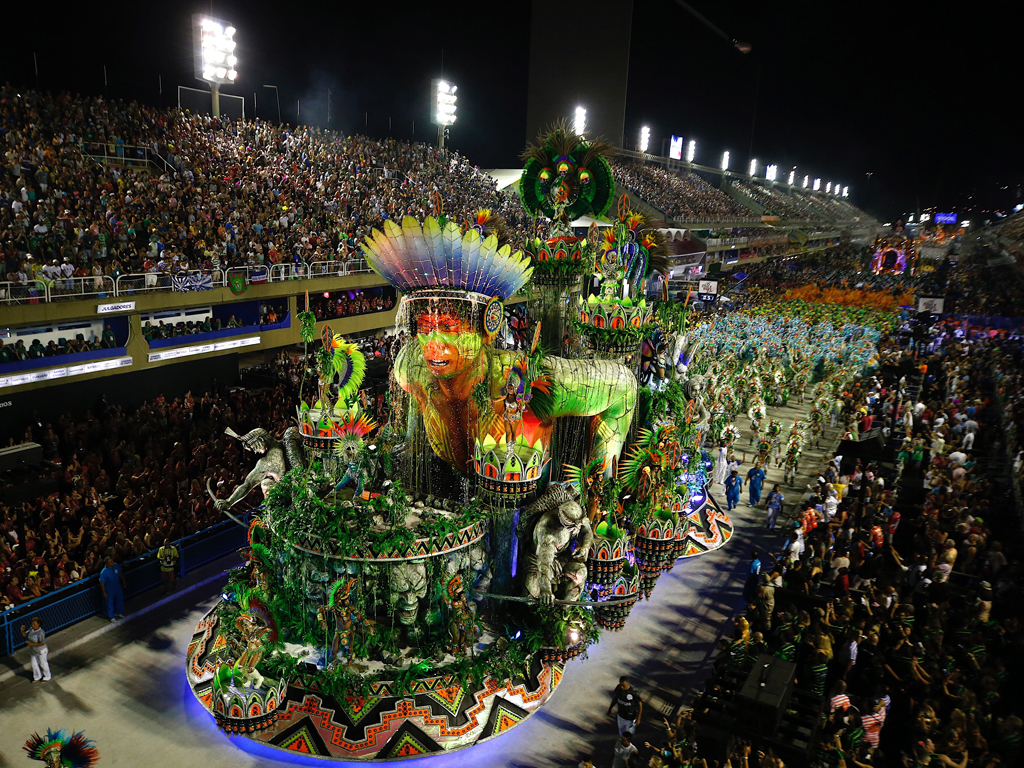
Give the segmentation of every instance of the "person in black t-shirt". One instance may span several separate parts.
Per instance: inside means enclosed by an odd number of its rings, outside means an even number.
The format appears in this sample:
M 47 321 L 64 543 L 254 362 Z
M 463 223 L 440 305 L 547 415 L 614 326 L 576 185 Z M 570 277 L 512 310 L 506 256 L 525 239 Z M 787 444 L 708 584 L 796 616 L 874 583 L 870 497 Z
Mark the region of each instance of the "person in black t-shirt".
M 609 716 L 613 708 L 617 707 L 617 723 L 620 736 L 626 733 L 634 734 L 642 716 L 642 702 L 638 693 L 630 684 L 627 677 L 621 676 L 617 687 L 613 691 L 612 700 L 608 709 Z

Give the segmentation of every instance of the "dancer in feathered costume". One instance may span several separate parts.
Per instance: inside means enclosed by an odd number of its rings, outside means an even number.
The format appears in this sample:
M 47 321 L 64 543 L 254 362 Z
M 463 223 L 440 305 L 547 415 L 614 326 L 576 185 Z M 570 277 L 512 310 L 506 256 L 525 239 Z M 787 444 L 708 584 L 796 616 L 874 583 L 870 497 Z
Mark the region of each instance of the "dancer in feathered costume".
M 48 728 L 45 737 L 35 733 L 28 740 L 23 748 L 31 759 L 42 761 L 49 768 L 90 768 L 98 762 L 99 754 L 93 742 L 84 736 L 84 731 L 70 733 L 66 730 L 53 731 Z
M 817 401 L 812 408 L 809 416 L 811 425 L 811 435 L 814 442 L 815 448 L 819 447 L 820 439 L 824 431 L 824 414 Z
M 754 445 L 757 438 L 760 433 L 762 421 L 766 418 L 767 413 L 765 405 L 760 399 L 756 399 L 748 410 L 748 416 L 750 420 L 751 440 L 751 445 Z
M 788 445 L 784 461 L 785 468 L 784 477 L 784 481 L 787 485 L 791 485 L 795 481 L 795 477 L 798 469 L 800 456 L 802 452 L 802 445 L 803 439 L 802 435 L 797 434 L 792 436 Z

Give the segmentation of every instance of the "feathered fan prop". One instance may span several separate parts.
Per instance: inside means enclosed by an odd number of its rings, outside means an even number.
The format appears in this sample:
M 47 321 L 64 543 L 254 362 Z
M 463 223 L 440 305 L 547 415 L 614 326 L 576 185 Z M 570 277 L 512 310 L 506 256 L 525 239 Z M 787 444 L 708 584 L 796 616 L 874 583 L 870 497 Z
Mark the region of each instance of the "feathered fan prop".
M 36 733 L 27 741 L 23 748 L 27 751 L 29 758 L 45 762 L 49 766 L 64 768 L 90 768 L 98 762 L 99 754 L 93 742 L 80 731 L 70 734 L 65 730 L 52 731 L 48 729 L 44 738 Z
M 607 466 L 607 462 L 599 458 L 594 458 L 589 461 L 585 470 L 582 468 L 568 464 L 563 465 L 563 474 L 565 481 L 575 487 L 580 495 L 580 499 L 585 499 L 588 493 L 587 484 L 587 480 L 592 477 L 597 478 L 602 477 Z
M 454 288 L 486 295 L 508 298 L 518 293 L 529 280 L 532 273 L 529 258 L 505 245 L 501 245 L 493 232 L 484 239 L 476 228 L 470 226 L 464 234 L 456 223 L 449 222 L 442 227 L 434 217 L 427 217 L 422 225 L 413 217 L 407 215 L 400 226 L 390 220 L 385 220 L 383 233 L 376 228 L 361 246 L 369 265 L 391 285 L 404 293 L 426 288 Z

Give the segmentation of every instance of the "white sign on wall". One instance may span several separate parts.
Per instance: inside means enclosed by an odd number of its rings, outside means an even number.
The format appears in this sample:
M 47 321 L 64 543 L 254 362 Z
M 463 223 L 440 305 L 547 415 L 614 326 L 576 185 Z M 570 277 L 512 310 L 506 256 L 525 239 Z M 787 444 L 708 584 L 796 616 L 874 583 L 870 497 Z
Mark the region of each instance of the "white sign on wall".
M 944 298 L 940 297 L 918 297 L 917 302 L 917 312 L 926 312 L 934 314 L 942 314 L 944 311 Z
M 97 305 L 97 314 L 104 314 L 131 311 L 135 309 L 136 303 L 135 301 L 129 301 L 125 302 Z
M 718 281 L 714 280 L 699 280 L 698 293 L 705 294 L 713 294 L 717 295 L 718 291 Z

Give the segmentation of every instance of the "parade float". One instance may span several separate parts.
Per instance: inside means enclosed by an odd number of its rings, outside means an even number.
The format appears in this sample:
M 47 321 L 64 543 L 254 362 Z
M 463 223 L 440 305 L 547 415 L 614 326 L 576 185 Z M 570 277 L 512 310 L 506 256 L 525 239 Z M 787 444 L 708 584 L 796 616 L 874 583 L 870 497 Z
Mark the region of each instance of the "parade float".
M 505 733 L 541 708 L 561 681 L 567 660 L 584 655 L 603 630 L 616 631 L 677 559 L 718 549 L 732 536 L 732 524 L 707 493 L 714 462 L 703 447 L 712 422 L 705 379 L 690 374 L 685 309 L 647 298 L 647 279 L 664 264 L 660 233 L 616 196 L 605 147 L 558 125 L 527 149 L 519 193 L 528 212 L 551 221 L 548 239 L 505 243 L 502 223 L 485 211 L 463 223 L 439 216 L 388 222 L 362 245 L 367 262 L 402 295 L 397 322 L 409 337 L 393 363 L 387 420 L 376 425 L 356 399 L 365 366 L 359 351 L 326 329 L 319 336 L 309 309 L 301 314 L 303 338 L 314 355 L 318 383 L 311 399 L 300 393 L 295 425 L 278 437 L 259 429 L 237 438 L 259 458 L 243 484 L 215 504 L 249 528 L 243 564 L 232 571 L 219 603 L 200 621 L 188 650 L 187 675 L 192 691 L 224 731 L 287 751 L 340 760 L 390 760 L 458 750 Z M 514 334 L 502 333 L 511 299 L 525 299 L 527 310 L 516 309 Z M 585 214 L 611 225 L 574 234 L 573 221 Z M 238 512 L 258 505 L 245 522 Z

